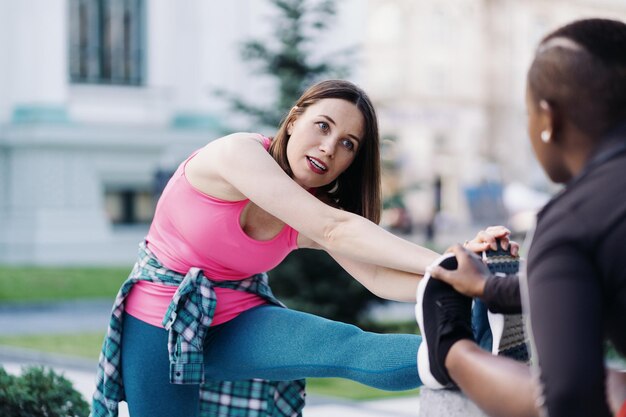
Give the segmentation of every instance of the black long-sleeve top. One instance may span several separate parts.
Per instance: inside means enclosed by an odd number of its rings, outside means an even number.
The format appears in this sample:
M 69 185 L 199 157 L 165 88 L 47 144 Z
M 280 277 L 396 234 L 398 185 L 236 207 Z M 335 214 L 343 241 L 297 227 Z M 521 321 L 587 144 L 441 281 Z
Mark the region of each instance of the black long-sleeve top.
M 606 398 L 604 355 L 605 341 L 610 341 L 622 355 L 626 355 L 626 124 L 603 142 L 581 174 L 577 177 L 539 213 L 536 230 L 528 257 L 527 282 L 532 334 L 542 390 L 542 399 L 549 417 L 611 417 Z M 519 280 L 516 275 L 504 278 L 489 277 L 486 282 L 483 300 L 491 311 L 506 314 L 519 313 L 521 309 Z
M 485 283 L 484 293 L 481 299 L 485 304 L 489 310 L 495 313 L 508 314 L 518 314 L 522 312 L 521 298 L 520 293 L 519 279 L 517 275 L 508 275 L 505 277 L 497 277 L 492 275 L 488 277 Z
M 611 417 L 606 398 L 604 354 L 605 341 L 610 341 L 622 355 L 626 355 L 626 125 L 610 139 L 605 140 L 583 172 L 577 177 L 539 213 L 535 234 L 528 256 L 527 280 L 531 327 L 544 404 L 549 417 Z M 514 280 L 494 278 L 488 281 L 485 290 L 488 305 L 515 312 L 519 301 L 519 287 Z

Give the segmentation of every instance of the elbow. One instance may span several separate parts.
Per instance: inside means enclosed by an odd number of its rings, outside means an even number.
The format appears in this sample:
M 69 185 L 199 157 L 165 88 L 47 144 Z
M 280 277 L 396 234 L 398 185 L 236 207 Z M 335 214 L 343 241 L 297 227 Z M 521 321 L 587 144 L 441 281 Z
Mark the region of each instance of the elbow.
M 343 252 L 342 247 L 348 235 L 350 235 L 349 230 L 351 226 L 351 216 L 347 215 L 349 213 L 340 212 L 340 215 L 332 217 L 327 220 L 322 222 L 323 226 L 320 238 L 316 241 L 321 247 L 327 251 L 341 253 Z

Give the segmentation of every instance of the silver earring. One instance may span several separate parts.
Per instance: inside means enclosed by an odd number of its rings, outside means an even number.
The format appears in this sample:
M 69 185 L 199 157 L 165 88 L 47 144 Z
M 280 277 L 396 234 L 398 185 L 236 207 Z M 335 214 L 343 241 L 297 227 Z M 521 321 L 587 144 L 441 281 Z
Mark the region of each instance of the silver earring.
M 540 135 L 542 141 L 547 144 L 548 143 L 550 142 L 551 138 L 551 132 L 547 130 L 543 130 Z

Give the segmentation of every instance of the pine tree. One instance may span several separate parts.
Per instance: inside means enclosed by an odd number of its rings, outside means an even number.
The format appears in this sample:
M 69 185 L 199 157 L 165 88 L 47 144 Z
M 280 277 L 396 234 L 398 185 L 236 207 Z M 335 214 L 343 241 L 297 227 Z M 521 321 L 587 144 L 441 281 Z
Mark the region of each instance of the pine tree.
M 246 101 L 235 93 L 219 90 L 218 94 L 228 100 L 233 110 L 240 112 L 252 117 L 258 126 L 277 128 L 284 115 L 307 87 L 319 80 L 330 78 L 346 78 L 349 74 L 348 66 L 332 61 L 329 56 L 321 56 L 318 62 L 313 60 L 313 50 L 319 37 L 333 21 L 336 13 L 335 0 L 270 0 L 278 13 L 278 17 L 272 21 L 273 30 L 273 39 L 276 43 L 276 47 L 270 47 L 266 41 L 251 38 L 242 45 L 241 56 L 244 61 L 255 67 L 255 74 L 262 74 L 275 79 L 277 84 L 276 98 L 273 105 L 261 107 Z M 336 59 L 348 60 L 352 57 L 355 48 L 349 48 L 332 52 Z

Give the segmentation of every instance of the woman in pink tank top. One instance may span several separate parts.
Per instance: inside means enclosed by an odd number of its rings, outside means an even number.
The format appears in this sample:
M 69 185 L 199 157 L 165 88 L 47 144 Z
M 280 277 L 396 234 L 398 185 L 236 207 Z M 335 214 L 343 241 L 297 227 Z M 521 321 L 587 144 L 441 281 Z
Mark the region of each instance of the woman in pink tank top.
M 421 339 L 418 335 L 381 335 L 361 331 L 355 327 L 272 305 L 270 297 L 262 291 L 236 288 L 237 283 L 277 266 L 292 249 L 301 248 L 324 249 L 348 272 L 374 294 L 385 299 L 415 303 L 417 285 L 428 267 L 440 254 L 395 236 L 378 225 L 381 213 L 379 134 L 375 111 L 367 95 L 354 84 L 333 79 L 311 86 L 294 105 L 271 141 L 258 134 L 236 133 L 210 142 L 181 164 L 160 197 L 154 221 L 145 242 L 155 271 L 184 275 L 197 270 L 214 286 L 215 310 L 209 309 L 209 329 L 203 337 L 204 380 L 240 381 L 258 378 L 277 381 L 294 380 L 312 376 L 339 376 L 388 390 L 409 389 L 420 385 L 415 358 Z M 167 319 L 172 314 L 167 309 L 177 289 L 159 282 L 138 281 L 126 300 L 121 360 L 123 388 L 132 416 L 197 416 L 199 403 L 210 396 L 197 396 L 197 386 L 171 385 L 167 379 Z M 509 230 L 492 228 L 490 233 L 481 233 L 468 245 L 477 252 L 487 249 L 498 237 L 507 246 Z M 258 415 L 258 400 L 249 400 L 250 415 Z

